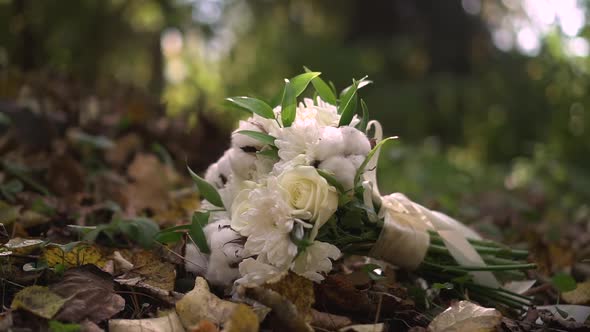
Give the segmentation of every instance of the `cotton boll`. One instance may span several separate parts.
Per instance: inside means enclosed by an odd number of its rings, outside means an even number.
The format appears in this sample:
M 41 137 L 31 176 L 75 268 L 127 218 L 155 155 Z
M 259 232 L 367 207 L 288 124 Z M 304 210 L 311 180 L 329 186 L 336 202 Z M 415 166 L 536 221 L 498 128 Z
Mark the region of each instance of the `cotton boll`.
M 185 266 L 186 270 L 195 274 L 200 275 L 205 275 L 207 270 L 208 266 L 209 255 L 201 252 L 197 246 L 191 243 L 187 243 L 185 250 Z
M 261 125 L 258 125 L 249 121 L 240 121 L 238 129 L 232 133 L 231 142 L 232 147 L 237 149 L 241 149 L 246 152 L 255 152 L 249 150 L 260 150 L 265 144 L 259 140 L 253 138 L 249 136 L 239 133 L 239 131 L 246 130 L 250 131 L 254 131 L 264 133 Z
M 345 157 L 339 156 L 332 156 L 319 164 L 318 168 L 325 170 L 332 174 L 344 188 L 346 191 L 352 188 L 354 184 L 354 178 L 356 173 L 356 169 L 352 161 Z
M 225 186 L 225 184 L 229 179 L 232 174 L 232 170 L 230 162 L 230 158 L 229 154 L 231 149 L 227 149 L 224 154 L 217 162 L 219 174 L 220 177 Z
M 366 158 L 368 156 L 364 155 L 350 155 L 346 157 L 354 166 L 356 171 L 357 170 L 358 170 Z
M 367 155 L 371 149 L 370 143 L 367 137 L 364 133 L 353 127 L 348 126 L 344 126 L 339 128 L 344 139 L 344 155 Z
M 247 180 L 251 179 L 255 167 L 256 155 L 244 152 L 241 149 L 231 148 L 228 153 L 228 157 L 230 166 L 233 173 L 243 179 Z
M 203 229 L 211 252 L 208 256 L 208 261 L 204 273 L 201 269 L 191 268 L 191 264 L 187 262 L 186 269 L 200 274 L 204 274 L 206 279 L 212 284 L 222 286 L 227 286 L 232 284 L 239 276 L 237 265 L 242 259 L 243 247 L 241 243 L 241 236 L 230 228 L 229 219 L 225 218 L 209 224 Z M 197 247 L 189 243 L 186 252 L 187 259 L 189 259 L 189 253 L 191 259 L 198 260 L 203 256 L 200 252 Z
M 322 161 L 332 156 L 338 155 L 342 155 L 344 153 L 345 145 L 344 138 L 340 129 L 333 127 L 322 127 L 321 130 L 320 136 L 312 150 L 312 156 L 315 160 Z
M 210 165 L 205 173 L 205 180 L 212 185 L 217 188 L 222 188 L 225 184 L 222 177 L 220 176 L 219 167 L 217 163 L 215 163 Z

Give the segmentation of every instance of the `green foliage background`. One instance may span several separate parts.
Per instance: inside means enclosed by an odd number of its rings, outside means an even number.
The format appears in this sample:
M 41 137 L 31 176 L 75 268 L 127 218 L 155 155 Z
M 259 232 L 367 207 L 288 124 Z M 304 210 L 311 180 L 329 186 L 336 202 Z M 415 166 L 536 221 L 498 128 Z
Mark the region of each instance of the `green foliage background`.
M 253 0 L 100 0 L 66 1 L 0 0 L 0 66 L 3 70 L 46 71 L 65 73 L 84 80 L 90 86 L 108 88 L 111 82 L 118 82 L 157 98 L 165 104 L 170 115 L 226 112 L 221 102 L 225 96 L 246 95 L 274 101 L 282 85 L 282 79 L 302 72 L 303 65 L 320 72 L 340 89 L 350 84 L 350 80 L 368 75 L 375 84 L 362 90 L 372 116 L 381 121 L 388 134 L 400 136 L 400 143 L 383 153 L 380 174 L 383 191 L 402 191 L 428 202 L 435 201 L 449 209 L 457 209 L 464 197 L 489 189 L 541 191 L 570 214 L 575 214 L 590 196 L 590 134 L 588 57 L 568 55 L 565 49 L 566 37 L 554 26 L 542 36 L 539 52 L 528 56 L 516 50 L 501 51 L 493 43 L 493 22 L 524 14 L 499 0 L 463 1 L 418 0 L 414 1 L 310 0 L 271 1 Z M 167 50 L 163 43 L 165 35 L 182 36 L 182 48 Z M 466 12 L 466 3 L 478 4 L 480 11 L 470 14 Z M 577 35 L 587 40 L 590 29 L 585 25 Z M 241 113 L 222 113 L 235 115 L 223 118 L 236 122 Z M 580 2 L 584 12 L 588 3 Z

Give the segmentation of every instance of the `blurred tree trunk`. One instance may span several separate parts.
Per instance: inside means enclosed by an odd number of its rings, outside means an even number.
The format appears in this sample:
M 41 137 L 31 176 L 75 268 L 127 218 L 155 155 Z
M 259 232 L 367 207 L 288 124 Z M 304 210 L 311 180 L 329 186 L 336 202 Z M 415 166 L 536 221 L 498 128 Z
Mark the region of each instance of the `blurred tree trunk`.
M 28 0 L 16 0 L 12 2 L 14 15 L 13 22 L 12 23 L 16 28 L 15 34 L 17 35 L 16 42 L 16 46 L 14 50 L 14 55 L 10 58 L 15 59 L 18 66 L 24 71 L 29 71 L 34 69 L 37 67 L 36 56 L 39 50 L 38 44 L 36 40 L 28 18 L 28 12 L 30 1 Z

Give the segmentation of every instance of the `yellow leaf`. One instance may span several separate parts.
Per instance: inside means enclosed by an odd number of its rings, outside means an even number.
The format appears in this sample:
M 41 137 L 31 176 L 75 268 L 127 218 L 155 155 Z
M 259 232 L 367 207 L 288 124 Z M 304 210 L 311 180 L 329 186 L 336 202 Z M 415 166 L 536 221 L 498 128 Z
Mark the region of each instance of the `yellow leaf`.
M 67 300 L 50 291 L 47 287 L 41 286 L 31 286 L 23 289 L 16 294 L 12 302 L 11 307 L 13 309 L 20 309 L 25 310 L 47 319 L 51 319 L 61 308 L 66 301 Z
M 570 304 L 581 305 L 585 305 L 590 304 L 590 280 L 577 284 L 577 288 L 572 291 L 562 293 L 562 297 L 564 301 Z
M 105 266 L 106 260 L 100 249 L 93 245 L 85 243 L 79 243 L 69 251 L 64 251 L 63 247 L 56 245 L 49 245 L 43 250 L 42 259 L 46 262 L 49 267 L 54 267 L 59 264 L 63 265 L 67 268 L 88 264 L 92 264 L 102 268 Z

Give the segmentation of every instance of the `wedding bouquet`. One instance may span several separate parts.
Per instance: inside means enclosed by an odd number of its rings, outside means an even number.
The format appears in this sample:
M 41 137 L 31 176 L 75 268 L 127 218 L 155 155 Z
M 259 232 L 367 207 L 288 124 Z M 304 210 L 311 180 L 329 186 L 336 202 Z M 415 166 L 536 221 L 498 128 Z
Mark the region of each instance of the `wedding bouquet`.
M 365 79 L 356 80 L 338 95 L 333 87 L 320 78 L 320 73 L 307 71 L 285 82 L 280 105 L 273 108 L 264 101 L 247 97 L 227 98 L 230 104 L 252 114 L 232 133 L 231 146 L 218 161 L 210 166 L 203 179 L 189 170 L 204 199 L 198 212 L 194 215 L 193 224 L 199 226 L 190 233 L 194 243 L 186 245 L 187 270 L 204 275 L 213 284 L 227 285 L 233 282 L 247 286 L 256 286 L 279 279 L 289 271 L 319 283 L 331 269 L 333 262 L 345 254 L 368 256 L 407 270 L 428 281 L 454 284 L 457 291 L 479 300 L 520 308 L 531 303 L 528 299 L 509 287 L 501 286 L 501 281 L 524 279 L 523 271 L 536 266 L 520 261 L 528 256 L 526 251 L 514 250 L 480 238 L 474 231 L 446 215 L 423 207 L 399 193 L 382 195 L 377 187 L 376 169 L 379 152 L 383 144 L 395 138 L 382 139 L 382 129 L 378 122 L 369 120 L 366 104 L 358 96 L 358 90 L 371 82 Z M 313 85 L 313 97 L 297 102 L 298 97 L 308 90 Z

